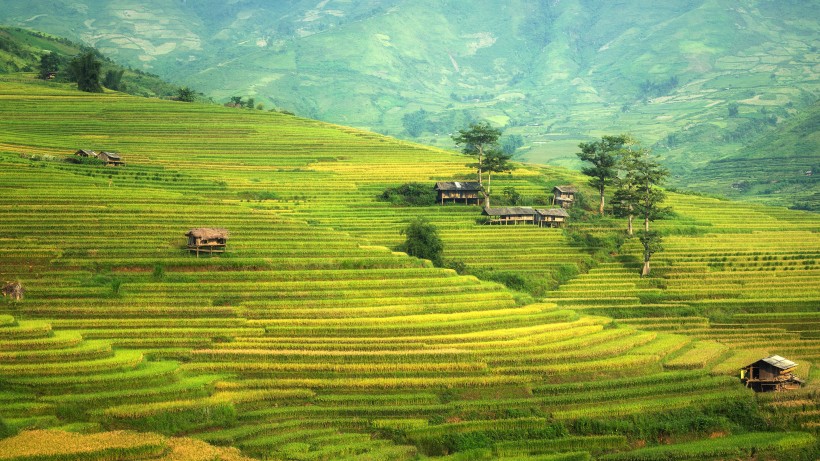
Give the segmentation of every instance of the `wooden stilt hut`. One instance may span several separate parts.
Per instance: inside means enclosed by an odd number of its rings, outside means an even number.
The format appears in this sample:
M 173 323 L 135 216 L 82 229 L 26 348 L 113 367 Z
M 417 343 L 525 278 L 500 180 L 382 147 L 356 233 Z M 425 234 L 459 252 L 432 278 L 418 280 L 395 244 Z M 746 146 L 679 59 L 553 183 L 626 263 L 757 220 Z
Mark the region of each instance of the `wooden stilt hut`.
M 565 209 L 561 208 L 552 208 L 548 209 L 536 209 L 536 221 L 539 227 L 560 227 L 564 225 L 569 217 L 569 215 Z
M 218 253 L 225 253 L 229 234 L 226 229 L 216 228 L 194 228 L 185 234 L 188 238 L 187 250 L 194 253 L 199 257 L 200 252 L 209 254 Z
M 462 202 L 466 204 L 479 204 L 483 196 L 484 189 L 478 182 L 437 182 L 434 188 L 437 192 L 437 201 L 442 205 L 447 201 L 451 201 L 454 203 Z
M 792 390 L 797 389 L 803 384 L 802 380 L 794 375 L 793 372 L 797 365 L 796 363 L 777 355 L 774 355 L 761 359 L 741 369 L 740 374 L 741 380 L 747 387 L 759 392 Z
M 484 207 L 482 214 L 490 217 L 488 224 L 500 224 L 507 225 L 511 224 L 515 225 L 519 224 L 535 224 L 536 212 L 532 207 L 498 207 L 494 208 L 488 207 Z

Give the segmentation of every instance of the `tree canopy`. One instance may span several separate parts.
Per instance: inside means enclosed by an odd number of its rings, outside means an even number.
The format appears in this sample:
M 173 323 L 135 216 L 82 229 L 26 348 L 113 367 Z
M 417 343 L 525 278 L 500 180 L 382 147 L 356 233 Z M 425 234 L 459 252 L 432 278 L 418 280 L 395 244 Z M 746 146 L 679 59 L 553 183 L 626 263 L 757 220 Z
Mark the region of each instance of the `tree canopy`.
M 631 142 L 631 138 L 627 135 L 622 134 L 613 136 L 611 135 L 603 136 L 600 140 L 587 143 L 580 143 L 578 147 L 582 150 L 576 154 L 581 160 L 592 164 L 592 166 L 582 168 L 582 173 L 591 177 L 589 184 L 598 190 L 600 194 L 599 214 L 604 215 L 605 199 L 605 191 L 606 187 L 612 184 L 617 175 L 617 171 L 618 155 L 625 145 Z
M 56 53 L 44 53 L 40 59 L 40 68 L 38 78 L 45 80 L 54 75 L 59 70 L 60 60 Z
M 93 52 L 89 51 L 73 59 L 69 65 L 69 72 L 72 80 L 77 82 L 79 90 L 87 92 L 100 93 L 104 91 L 100 82 L 100 77 L 102 64 L 95 56 Z
M 491 127 L 489 122 L 472 123 L 467 129 L 460 130 L 452 136 L 457 146 L 462 146 L 462 152 L 466 154 L 475 156 L 479 159 L 477 164 L 479 184 L 483 184 L 482 177 L 483 159 L 485 151 L 491 147 L 497 146 L 498 140 L 501 135 L 501 130 Z

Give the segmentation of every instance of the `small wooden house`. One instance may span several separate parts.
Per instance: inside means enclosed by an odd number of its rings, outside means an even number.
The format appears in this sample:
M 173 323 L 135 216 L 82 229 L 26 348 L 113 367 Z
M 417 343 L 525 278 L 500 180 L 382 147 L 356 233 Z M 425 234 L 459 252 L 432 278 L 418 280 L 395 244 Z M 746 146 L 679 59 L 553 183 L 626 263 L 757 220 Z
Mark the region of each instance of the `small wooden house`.
M 541 227 L 560 227 L 564 225 L 569 215 L 565 209 L 561 208 L 551 208 L 549 209 L 536 209 L 536 223 Z
M 480 204 L 483 197 L 483 187 L 477 182 L 437 182 L 434 188 L 437 192 L 437 201 L 442 205 L 447 201 L 451 201 L 454 203 L 462 202 L 466 204 Z
M 574 186 L 568 185 L 563 185 L 559 186 L 555 186 L 553 189 L 553 204 L 562 208 L 569 208 L 573 205 L 575 200 L 575 196 L 578 191 Z
M 89 158 L 97 158 L 97 152 L 87 149 L 80 149 L 75 152 L 75 156 Z
M 212 228 L 194 228 L 185 234 L 188 238 L 188 242 L 187 247 L 188 251 L 193 252 L 199 257 L 200 252 L 209 254 L 218 253 L 224 253 L 227 246 L 227 241 L 229 234 L 226 229 Z
M 105 162 L 109 166 L 114 166 L 125 165 L 121 158 L 121 156 L 117 153 L 104 151 L 97 154 L 97 158 Z
M 482 214 L 490 217 L 489 224 L 502 224 L 506 225 L 513 224 L 534 224 L 536 219 L 536 211 L 530 207 L 499 207 L 493 208 L 489 207 L 485 207 Z
M 759 392 L 792 390 L 797 389 L 803 384 L 802 380 L 792 374 L 797 365 L 796 363 L 777 355 L 772 356 L 761 359 L 741 369 L 740 374 L 741 380 L 747 387 Z

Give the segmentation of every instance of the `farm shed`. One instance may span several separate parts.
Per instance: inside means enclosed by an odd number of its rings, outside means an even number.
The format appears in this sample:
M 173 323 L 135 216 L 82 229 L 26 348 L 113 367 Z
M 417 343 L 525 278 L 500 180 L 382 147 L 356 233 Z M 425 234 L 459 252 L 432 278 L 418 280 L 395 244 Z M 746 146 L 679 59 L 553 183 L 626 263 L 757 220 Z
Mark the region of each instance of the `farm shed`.
M 121 157 L 118 153 L 102 151 L 98 154 L 97 158 L 103 161 L 110 166 L 115 166 L 124 165 L 124 161 L 123 163 Z
M 574 186 L 568 185 L 561 185 L 553 187 L 553 204 L 559 206 L 563 208 L 570 208 L 573 204 L 575 200 L 575 194 L 579 191 Z
M 532 207 L 496 207 L 498 208 L 485 207 L 482 214 L 490 217 L 489 224 L 502 224 L 506 225 L 511 224 L 535 224 L 536 212 Z
M 227 246 L 227 241 L 229 234 L 226 229 L 214 228 L 196 228 L 190 230 L 185 234 L 188 238 L 187 250 L 191 252 L 195 252 L 198 258 L 200 252 L 209 254 L 218 253 L 224 253 Z
M 455 203 L 463 201 L 463 203 L 468 204 L 472 203 L 476 204 L 480 204 L 483 194 L 483 187 L 477 182 L 437 182 L 433 188 L 438 192 L 437 201 L 442 205 L 447 201 L 451 201 Z
M 3 297 L 7 296 L 14 300 L 22 300 L 25 292 L 24 288 L 20 282 L 8 282 L 3 285 L 2 292 Z
M 797 364 L 776 354 L 768 357 L 761 359 L 745 367 L 740 370 L 741 381 L 748 387 L 758 392 L 792 390 L 797 389 L 803 384 L 802 380 L 792 374 Z
M 95 151 L 87 149 L 80 149 L 76 151 L 74 155 L 81 157 L 92 158 L 96 158 L 98 154 Z
M 536 209 L 536 223 L 541 227 L 560 227 L 565 223 L 569 215 L 563 208 L 552 208 L 548 209 Z

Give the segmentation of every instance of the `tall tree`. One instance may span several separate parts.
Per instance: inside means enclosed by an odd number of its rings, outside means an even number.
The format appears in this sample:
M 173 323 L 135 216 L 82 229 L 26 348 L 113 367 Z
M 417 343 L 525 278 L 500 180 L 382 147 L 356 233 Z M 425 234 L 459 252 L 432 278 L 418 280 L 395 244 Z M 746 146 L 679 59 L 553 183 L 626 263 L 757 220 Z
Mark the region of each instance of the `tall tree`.
M 629 143 L 629 145 L 622 149 L 618 158 L 618 165 L 619 175 L 614 179 L 614 184 L 617 188 L 613 196 L 612 205 L 613 209 L 613 213 L 616 217 L 627 218 L 627 235 L 633 237 L 633 221 L 635 214 L 635 209 L 638 199 L 637 188 L 640 181 L 638 177 L 639 165 L 642 159 L 647 153 L 644 148 L 633 149 L 633 143 Z
M 49 78 L 55 74 L 59 69 L 60 60 L 56 53 L 51 52 L 42 55 L 40 61 L 40 68 L 38 78 L 45 80 Z
M 485 206 L 490 207 L 491 183 L 492 173 L 500 173 L 512 171 L 515 167 L 510 163 L 511 155 L 506 154 L 503 150 L 496 147 L 493 147 L 486 150 L 481 168 L 488 173 L 488 183 L 485 196 Z
M 462 146 L 462 152 L 466 154 L 476 156 L 478 160 L 477 164 L 479 184 L 483 185 L 482 178 L 482 171 L 484 154 L 488 147 L 496 146 L 499 138 L 501 134 L 501 130 L 492 128 L 488 122 L 473 123 L 466 129 L 460 130 L 452 136 L 457 146 Z
M 103 89 L 100 83 L 101 62 L 97 60 L 93 52 L 89 51 L 75 58 L 71 61 L 69 66 L 71 75 L 76 81 L 78 85 L 78 89 L 82 91 L 89 92 L 101 93 Z
M 122 78 L 124 74 L 124 69 L 118 70 L 109 70 L 107 71 L 103 80 L 103 86 L 112 90 L 118 91 L 122 91 L 124 89 L 124 85 L 122 82 Z
M 634 170 L 635 190 L 634 211 L 636 215 L 642 217 L 644 221 L 644 227 L 639 235 L 644 251 L 644 261 L 641 276 L 647 276 L 650 272 L 650 260 L 653 254 L 662 250 L 662 239 L 659 233 L 650 230 L 650 223 L 669 213 L 669 209 L 661 205 L 666 195 L 660 188 L 668 174 L 667 170 L 649 156 L 648 150 L 639 150 L 634 157 Z
M 589 184 L 598 190 L 600 194 L 599 214 L 604 215 L 605 199 L 605 190 L 607 186 L 611 185 L 617 174 L 617 161 L 618 155 L 621 150 L 630 140 L 629 136 L 625 135 L 617 135 L 615 136 L 604 136 L 600 139 L 602 140 L 579 144 L 580 152 L 576 154 L 581 160 L 591 163 L 592 167 L 586 167 L 582 168 L 582 173 L 591 177 Z

